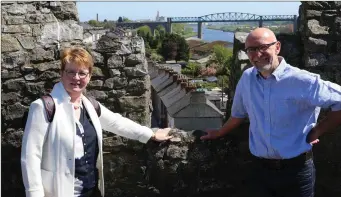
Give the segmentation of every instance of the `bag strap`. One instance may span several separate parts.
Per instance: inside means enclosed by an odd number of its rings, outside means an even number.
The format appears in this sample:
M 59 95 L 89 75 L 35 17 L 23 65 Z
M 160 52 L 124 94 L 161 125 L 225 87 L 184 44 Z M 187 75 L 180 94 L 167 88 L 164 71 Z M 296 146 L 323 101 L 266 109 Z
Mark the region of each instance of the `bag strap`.
M 52 121 L 54 117 L 55 111 L 55 104 L 53 99 L 51 95 L 49 94 L 41 96 L 41 98 L 44 104 L 46 113 L 47 114 L 47 118 L 49 122 L 53 122 Z
M 53 99 L 51 95 L 49 94 L 41 96 L 41 98 L 43 101 L 45 108 L 45 109 L 47 116 L 48 121 L 51 123 L 53 120 L 55 112 L 55 104 Z M 97 114 L 99 118 L 101 114 L 101 109 L 97 100 L 92 97 L 88 96 L 85 97 L 91 102 L 91 103 L 95 109 L 95 110 Z
M 98 116 L 99 118 L 101 115 L 101 109 L 99 104 L 97 100 L 90 96 L 86 96 L 86 97 L 91 103 L 93 105 Z

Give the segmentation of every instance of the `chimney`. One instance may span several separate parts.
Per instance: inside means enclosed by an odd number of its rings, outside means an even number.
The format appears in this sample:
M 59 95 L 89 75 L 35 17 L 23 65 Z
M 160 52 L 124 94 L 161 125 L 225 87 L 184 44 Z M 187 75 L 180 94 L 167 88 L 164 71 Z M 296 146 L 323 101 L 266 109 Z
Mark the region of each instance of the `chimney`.
M 179 75 L 175 74 L 173 76 L 173 82 L 177 82 L 178 80 L 178 76 Z
M 186 83 L 188 82 L 183 82 L 183 81 L 179 84 L 181 84 L 181 88 L 186 88 L 188 84 Z
M 98 18 L 98 12 L 96 15 L 96 20 L 99 21 Z
M 206 103 L 206 101 L 207 99 L 204 91 L 193 91 L 192 93 L 191 91 L 191 95 L 190 102 L 193 103 Z
M 196 89 L 197 88 L 191 85 L 187 87 L 186 86 L 186 90 L 187 94 L 189 92 L 195 92 Z

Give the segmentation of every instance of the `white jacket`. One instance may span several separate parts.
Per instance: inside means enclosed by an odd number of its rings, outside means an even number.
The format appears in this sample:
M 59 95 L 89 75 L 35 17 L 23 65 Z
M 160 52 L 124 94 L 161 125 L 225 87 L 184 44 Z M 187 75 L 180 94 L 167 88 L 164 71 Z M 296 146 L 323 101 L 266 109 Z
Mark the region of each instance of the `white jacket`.
M 76 130 L 73 106 L 70 101 L 70 97 L 60 81 L 54 87 L 51 93 L 55 103 L 55 113 L 53 121 L 49 124 L 42 100 L 38 99 L 31 104 L 23 137 L 21 155 L 21 163 L 23 180 L 25 187 L 27 197 L 73 197 L 74 191 L 74 181 L 75 165 L 74 150 Z M 99 117 L 90 101 L 84 96 L 82 96 L 83 103 L 92 121 L 96 131 L 98 139 L 99 153 L 96 165 L 99 171 L 99 189 L 104 197 L 103 161 L 102 144 L 102 129 L 119 135 L 145 143 L 149 140 L 153 133 L 151 129 L 140 125 L 116 113 L 112 112 L 100 104 L 101 112 L 101 116 Z

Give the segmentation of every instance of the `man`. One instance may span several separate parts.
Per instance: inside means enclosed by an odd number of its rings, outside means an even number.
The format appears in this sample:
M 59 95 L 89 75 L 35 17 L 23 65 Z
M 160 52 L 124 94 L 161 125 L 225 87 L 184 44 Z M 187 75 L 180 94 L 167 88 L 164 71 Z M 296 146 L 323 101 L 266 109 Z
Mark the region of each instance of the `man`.
M 253 67 L 245 70 L 237 86 L 232 107 L 231 116 L 224 126 L 217 131 L 207 131 L 207 135 L 201 137 L 202 140 L 215 139 L 225 135 L 241 124 L 246 117 L 250 119 L 249 140 L 250 151 L 254 157 L 254 168 L 252 178 L 252 196 L 267 197 L 279 196 L 284 197 L 314 197 L 315 171 L 312 154 L 312 146 L 318 142 L 318 138 L 325 132 L 341 124 L 341 87 L 337 84 L 322 80 L 318 75 L 288 65 L 282 56 L 278 56 L 281 45 L 271 30 L 264 28 L 257 28 L 246 37 L 245 50 Z M 324 120 L 317 124 L 320 108 L 331 108 L 331 111 Z

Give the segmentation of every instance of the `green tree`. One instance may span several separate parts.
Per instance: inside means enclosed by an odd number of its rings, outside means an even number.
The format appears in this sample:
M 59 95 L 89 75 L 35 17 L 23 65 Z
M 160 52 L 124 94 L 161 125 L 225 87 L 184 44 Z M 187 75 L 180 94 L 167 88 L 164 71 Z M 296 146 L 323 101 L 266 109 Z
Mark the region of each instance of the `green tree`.
M 189 46 L 185 39 L 184 38 L 179 36 L 177 39 L 178 49 L 178 50 L 175 60 L 178 61 L 182 60 L 187 61 L 189 60 Z
M 184 35 L 185 31 L 185 25 L 181 23 L 176 23 L 172 24 L 172 32 L 180 35 Z
M 166 30 L 162 25 L 158 25 L 156 28 L 157 32 L 156 30 L 157 33 L 156 33 L 159 37 L 160 40 L 163 40 L 165 36 L 166 32 Z
M 201 67 L 200 65 L 194 62 L 189 62 L 186 66 L 186 67 L 181 70 L 181 73 L 185 75 L 190 76 L 194 78 L 199 76 L 200 75 Z
M 90 20 L 89 19 L 88 24 L 94 27 L 98 27 L 101 26 L 101 23 L 96 20 Z
M 139 27 L 137 31 L 137 34 L 143 38 L 144 38 L 145 42 L 148 34 L 151 35 L 151 30 L 149 26 L 145 25 L 140 27 Z
M 175 43 L 173 39 L 169 39 L 165 38 L 165 39 L 162 43 L 162 45 L 160 49 L 160 53 L 166 61 L 169 60 L 174 60 L 176 58 L 177 52 L 178 47 L 176 41 Z
M 187 61 L 189 58 L 189 47 L 187 43 L 184 38 L 177 34 L 166 34 L 165 37 L 162 42 L 160 49 L 159 48 L 159 53 L 163 56 L 164 60 L 177 60 L 175 61 L 183 60 Z
M 123 22 L 131 22 L 131 20 L 126 17 L 123 17 Z
M 218 65 L 217 71 L 217 75 L 229 75 L 230 67 L 233 53 L 232 50 L 221 45 L 215 45 L 213 48 L 213 52 L 211 60 L 210 58 L 210 63 L 214 63 Z

